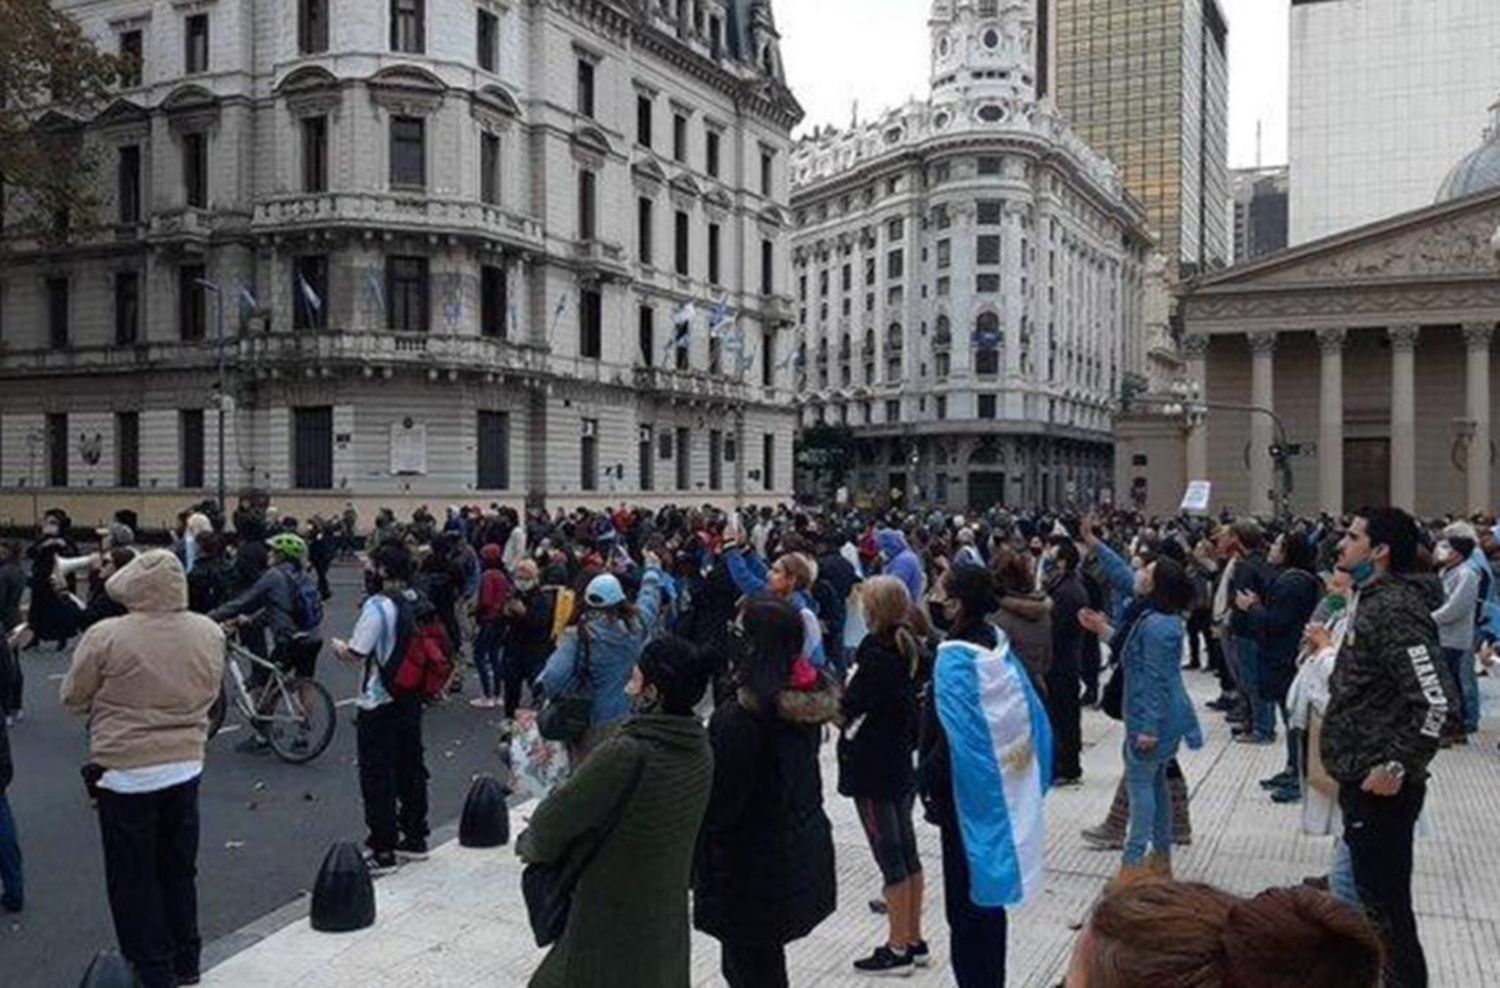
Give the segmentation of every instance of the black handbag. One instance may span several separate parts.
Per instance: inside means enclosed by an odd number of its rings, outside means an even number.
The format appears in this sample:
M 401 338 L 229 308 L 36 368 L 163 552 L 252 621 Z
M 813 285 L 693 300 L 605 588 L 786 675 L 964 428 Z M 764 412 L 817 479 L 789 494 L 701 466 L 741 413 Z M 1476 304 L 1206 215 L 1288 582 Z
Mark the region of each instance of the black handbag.
M 1124 655 L 1146 615 L 1142 615 L 1130 629 L 1122 648 L 1112 656 L 1113 672 L 1101 691 L 1099 706 L 1102 712 L 1112 719 L 1119 721 L 1124 721 L 1123 706 L 1123 697 L 1125 680 Z
M 549 864 L 533 863 L 523 869 L 522 890 L 532 931 L 538 947 L 548 948 L 560 939 L 565 929 L 578 882 L 619 822 L 638 787 L 645 768 L 645 755 L 638 759 L 629 787 L 594 837 L 590 847 L 562 862 Z
M 574 745 L 581 740 L 592 725 L 593 693 L 590 666 L 590 638 L 581 623 L 577 628 L 579 653 L 578 666 L 568 687 L 557 697 L 546 696 L 537 715 L 537 727 L 542 739 Z

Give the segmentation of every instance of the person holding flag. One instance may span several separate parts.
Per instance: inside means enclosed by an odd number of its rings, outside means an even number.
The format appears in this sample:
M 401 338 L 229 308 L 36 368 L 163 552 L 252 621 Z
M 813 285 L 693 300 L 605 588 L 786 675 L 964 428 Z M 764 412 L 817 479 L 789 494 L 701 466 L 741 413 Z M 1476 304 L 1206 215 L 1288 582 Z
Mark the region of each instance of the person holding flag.
M 946 909 L 954 978 L 958 988 L 1001 988 L 1006 984 L 1007 907 L 1022 905 L 1042 891 L 1046 844 L 1043 802 L 1052 774 L 1052 734 L 1047 715 L 1026 671 L 1004 637 L 985 617 L 995 607 L 996 583 L 987 569 L 959 566 L 948 571 L 943 582 L 945 615 L 950 627 L 949 638 L 938 650 L 919 743 L 918 782 L 927 820 L 940 829 Z

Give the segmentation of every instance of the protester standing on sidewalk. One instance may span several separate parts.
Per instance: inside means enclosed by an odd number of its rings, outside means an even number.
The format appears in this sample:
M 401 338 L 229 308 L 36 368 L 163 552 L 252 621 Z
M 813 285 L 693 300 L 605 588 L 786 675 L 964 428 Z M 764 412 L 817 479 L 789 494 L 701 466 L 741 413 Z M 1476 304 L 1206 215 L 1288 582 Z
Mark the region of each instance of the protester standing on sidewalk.
M 1355 519 L 1340 544 L 1339 567 L 1350 573 L 1357 588 L 1348 630 L 1330 682 L 1330 697 L 1322 739 L 1322 757 L 1329 774 L 1340 783 L 1339 796 L 1359 899 L 1386 943 L 1386 988 L 1427 988 L 1428 973 L 1411 900 L 1414 828 L 1425 801 L 1429 766 L 1457 704 L 1457 688 L 1441 658 L 1440 638 L 1431 614 L 1437 602 L 1427 598 L 1416 580 L 1419 531 L 1413 518 L 1400 509 L 1383 509 Z
M 477 708 L 494 708 L 500 706 L 503 673 L 501 657 L 505 626 L 504 613 L 514 589 L 502 566 L 503 551 L 500 545 L 492 543 L 484 546 L 481 555 L 483 569 L 475 609 L 477 632 L 474 647 L 474 661 L 481 688 L 481 695 L 470 700 L 471 705 Z
M 1450 735 L 1453 741 L 1467 743 L 1467 724 L 1478 724 L 1477 711 L 1471 719 L 1469 707 L 1473 701 L 1464 687 L 1465 664 L 1472 675 L 1476 637 L 1476 621 L 1481 605 L 1481 574 L 1471 560 L 1478 540 L 1473 528 L 1465 522 L 1447 527 L 1436 548 L 1435 559 L 1441 572 L 1445 596 L 1443 604 L 1432 612 L 1432 617 L 1438 628 L 1444 661 L 1459 689 L 1461 718 Z
M 364 676 L 356 720 L 359 779 L 368 834 L 366 841 L 368 864 L 374 873 L 388 872 L 398 864 L 398 858 L 419 859 L 427 857 L 428 818 L 427 772 L 424 760 L 422 724 L 424 698 L 418 694 L 398 691 L 393 685 L 406 648 L 416 631 L 417 592 L 408 588 L 416 572 L 410 551 L 400 540 L 383 543 L 369 557 L 380 590 L 366 599 L 349 641 L 333 641 L 334 654 L 343 662 L 363 665 Z
M 575 773 L 535 809 L 528 829 L 517 841 L 517 854 L 528 863 L 556 864 L 582 854 L 591 855 L 576 885 L 564 933 L 530 980 L 530 988 L 680 988 L 690 981 L 690 934 L 688 896 L 694 850 L 713 784 L 713 758 L 706 732 L 693 710 L 707 689 L 708 672 L 694 645 L 680 638 L 664 638 L 647 645 L 628 686 L 633 712 Z
M 1081 665 L 1085 633 L 1078 621 L 1078 614 L 1089 606 L 1088 594 L 1079 574 L 1080 558 L 1076 545 L 1069 537 L 1054 538 L 1049 554 L 1053 572 L 1045 587 L 1052 602 L 1052 663 L 1047 673 L 1045 699 L 1054 734 L 1054 786 L 1072 786 L 1081 783 L 1083 774 L 1081 764 Z
M 785 945 L 807 936 L 836 909 L 836 877 L 831 825 L 824 811 L 819 756 L 822 727 L 838 717 L 838 697 L 802 656 L 804 626 L 796 607 L 785 600 L 761 597 L 748 603 L 731 640 L 737 694 L 715 710 L 708 729 L 714 753 L 714 783 L 701 835 L 694 889 L 694 926 L 722 942 L 722 972 L 730 988 L 788 988 Z
M 924 875 L 912 820 L 916 790 L 913 756 L 917 731 L 916 682 L 922 658 L 919 643 L 908 625 L 912 602 L 904 582 L 885 575 L 864 583 L 863 604 L 868 633 L 856 653 L 841 702 L 842 732 L 838 745 L 839 793 L 853 800 L 882 877 L 888 924 L 888 940 L 869 957 L 854 961 L 856 972 L 877 974 L 897 972 L 928 961 L 929 953 L 921 931 Z
M 96 624 L 81 638 L 60 691 L 63 704 L 72 712 L 89 717 L 90 758 L 105 771 L 99 781 L 98 807 L 109 900 L 121 951 L 134 968 L 143 988 L 167 988 L 198 983 L 200 943 L 197 922 L 196 862 L 199 839 L 198 796 L 210 708 L 221 693 L 224 664 L 224 633 L 208 618 L 188 612 L 187 578 L 178 558 L 161 549 L 138 557 L 108 580 L 107 592 L 130 610 L 128 614 Z

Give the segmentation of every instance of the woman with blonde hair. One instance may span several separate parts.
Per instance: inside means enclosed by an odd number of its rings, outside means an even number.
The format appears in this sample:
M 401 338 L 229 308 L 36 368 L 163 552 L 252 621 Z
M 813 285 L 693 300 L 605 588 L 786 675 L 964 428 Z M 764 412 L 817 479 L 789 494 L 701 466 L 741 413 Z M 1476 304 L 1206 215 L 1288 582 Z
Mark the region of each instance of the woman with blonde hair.
M 797 608 L 804 628 L 804 639 L 799 668 L 793 672 L 793 685 L 808 686 L 807 677 L 815 670 L 823 669 L 827 662 L 816 605 L 811 594 L 818 575 L 817 564 L 802 552 L 784 552 L 769 566 L 737 541 L 732 541 L 724 547 L 723 558 L 734 583 L 744 597 L 753 598 L 766 594 L 791 603 Z
M 919 643 L 910 626 L 912 600 L 903 581 L 884 575 L 866 582 L 861 590 L 868 631 L 856 653 L 841 704 L 843 728 L 838 746 L 840 794 L 853 798 L 882 877 L 888 924 L 887 941 L 869 957 L 854 961 L 855 971 L 873 974 L 903 973 L 928 963 L 929 951 L 920 931 L 924 878 L 913 826 L 916 781 L 913 761 L 917 723 L 916 686 L 921 660 Z

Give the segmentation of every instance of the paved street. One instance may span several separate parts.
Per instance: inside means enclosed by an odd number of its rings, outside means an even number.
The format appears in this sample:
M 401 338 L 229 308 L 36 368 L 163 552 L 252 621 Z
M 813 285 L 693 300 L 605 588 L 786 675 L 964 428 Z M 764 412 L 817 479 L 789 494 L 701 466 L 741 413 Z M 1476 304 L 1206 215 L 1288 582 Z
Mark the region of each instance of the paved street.
M 0 918 L 0 982 L 8 988 L 51 988 L 75 984 L 96 948 L 114 946 L 114 937 L 104 893 L 98 830 L 77 772 L 87 752 L 82 724 L 61 710 L 56 691 L 67 664 L 67 654 L 28 652 L 24 657 L 27 680 L 27 718 L 12 731 L 17 778 L 9 793 L 20 829 L 28 881 L 27 911 L 18 919 Z M 331 841 L 362 837 L 362 820 L 355 769 L 352 709 L 345 707 L 330 749 L 309 766 L 288 766 L 269 756 L 240 755 L 231 749 L 246 734 L 239 727 L 211 743 L 201 800 L 200 915 L 204 940 L 213 941 L 296 898 L 312 884 L 319 861 Z M 434 825 L 455 820 L 472 773 L 494 770 L 495 717 L 460 702 L 432 710 L 426 723 Z M 335 598 L 329 604 L 324 636 L 347 637 L 359 598 L 359 571 L 350 568 L 334 571 Z M 358 674 L 324 658 L 319 676 L 338 700 L 351 697 L 356 689 Z
M 520 868 L 511 850 L 470 852 L 448 844 L 424 864 L 411 865 L 377 883 L 378 921 L 372 930 L 340 937 L 313 933 L 296 909 L 273 918 L 247 935 L 268 937 L 207 974 L 204 984 L 218 988 L 470 988 L 523 985 L 542 955 L 532 946 L 519 889 Z M 1495 750 L 1497 720 L 1491 717 L 1478 745 L 1440 754 L 1427 821 L 1432 833 L 1417 844 L 1416 902 L 1436 988 L 1471 988 L 1500 982 L 1500 861 L 1493 853 L 1493 822 L 1500 814 L 1500 757 Z M 1330 841 L 1297 836 L 1298 810 L 1271 804 L 1256 782 L 1280 768 L 1282 749 L 1233 745 L 1216 717 L 1205 749 L 1182 758 L 1192 787 L 1195 842 L 1178 860 L 1180 875 L 1247 893 L 1327 872 Z M 1118 855 L 1085 851 L 1077 830 L 1102 819 L 1118 775 L 1120 727 L 1091 711 L 1086 722 L 1086 786 L 1049 796 L 1049 866 L 1046 893 L 1030 909 L 1011 917 L 1009 985 L 1013 988 L 1050 988 L 1061 980 L 1077 924 L 1118 862 Z M 883 925 L 863 904 L 880 882 L 849 802 L 833 794 L 832 747 L 826 746 L 825 778 L 838 849 L 840 911 L 790 952 L 792 983 L 800 988 L 841 988 L 869 983 L 851 974 L 848 962 L 875 944 Z M 950 985 L 935 834 L 924 826 L 918 831 L 928 870 L 927 935 L 934 945 L 935 967 L 907 983 L 920 986 Z M 717 944 L 700 936 L 694 939 L 694 985 L 719 986 Z M 1209 678 L 1192 674 L 1190 684 L 1200 700 L 1209 697 Z M 1500 699 L 1500 683 L 1482 679 L 1490 708 Z M 524 825 L 525 807 L 514 811 L 513 833 Z

